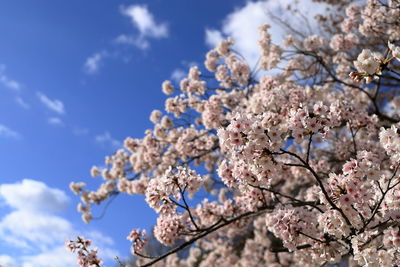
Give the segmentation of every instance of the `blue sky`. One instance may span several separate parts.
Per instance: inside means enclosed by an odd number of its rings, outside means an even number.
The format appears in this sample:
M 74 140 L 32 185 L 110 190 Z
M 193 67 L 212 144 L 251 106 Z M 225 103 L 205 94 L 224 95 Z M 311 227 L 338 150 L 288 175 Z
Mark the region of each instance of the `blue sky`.
M 142 197 L 119 196 L 111 205 L 102 219 L 85 226 L 76 210 L 77 198 L 69 191 L 68 186 L 71 181 L 84 181 L 94 189 L 99 182 L 88 176 L 91 165 L 101 165 L 105 156 L 112 153 L 128 135 L 137 138 L 142 137 L 145 129 L 153 127 L 148 118 L 152 109 L 163 109 L 165 97 L 161 91 L 161 83 L 167 79 L 176 80 L 183 77 L 189 66 L 197 64 L 202 68 L 205 52 L 223 36 L 232 35 L 236 40 L 236 48 L 253 64 L 257 58 L 257 28 L 264 22 L 270 22 L 265 10 L 271 10 L 280 14 L 282 7 L 291 1 L 235 1 L 221 0 L 217 1 L 157 0 L 153 1 L 43 0 L 13 0 L 0 2 L 0 115 L 0 264 L 7 266 L 69 266 L 69 259 L 59 258 L 57 263 L 45 264 L 51 262 L 50 250 L 54 256 L 61 251 L 63 237 L 43 241 L 45 245 L 40 246 L 34 240 L 44 237 L 45 223 L 24 234 L 25 225 L 9 227 L 13 220 L 29 219 L 28 215 L 34 214 L 31 226 L 41 219 L 60 225 L 62 234 L 89 233 L 109 255 L 105 255 L 109 266 L 113 266 L 111 254 L 116 253 L 123 258 L 129 254 L 129 242 L 125 239 L 130 230 L 137 227 L 148 228 L 155 223 L 156 215 L 145 204 Z M 273 37 L 276 41 L 283 35 L 282 30 L 273 30 Z M 55 204 L 51 208 L 45 205 L 49 201 Z M 25 244 L 17 244 L 14 240 L 23 240 Z M 36 231 L 37 237 L 33 237 L 28 234 Z

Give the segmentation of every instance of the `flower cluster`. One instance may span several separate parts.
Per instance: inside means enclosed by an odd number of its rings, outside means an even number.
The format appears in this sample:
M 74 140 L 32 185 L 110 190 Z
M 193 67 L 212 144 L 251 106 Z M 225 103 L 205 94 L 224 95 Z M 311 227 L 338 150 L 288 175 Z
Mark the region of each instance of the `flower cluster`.
M 260 36 L 259 45 L 261 49 L 261 54 L 260 67 L 264 70 L 269 70 L 277 66 L 281 59 L 282 52 L 283 52 L 281 48 L 280 47 L 276 45 L 272 45 L 271 40 L 271 35 L 267 32 L 271 25 L 265 24 L 259 28 Z
M 394 125 L 392 125 L 391 128 L 387 129 L 382 128 L 379 134 L 379 136 L 380 142 L 382 146 L 394 162 L 400 162 L 400 138 L 399 129 Z
M 91 245 L 91 241 L 79 236 L 78 236 L 76 240 L 75 241 L 69 240 L 68 239 L 65 245 L 68 250 L 72 252 L 76 252 L 78 257 L 77 260 L 77 264 L 82 267 L 99 267 L 102 262 L 102 260 L 98 258 L 97 253 L 97 249 L 89 249 L 90 245 Z
M 359 235 L 355 237 L 351 240 L 351 243 L 355 253 L 354 260 L 358 265 L 365 266 L 393 266 L 394 260 L 394 250 L 378 250 L 377 241 L 371 242 L 374 237 L 378 236 L 378 231 L 371 231 Z
M 186 192 L 191 196 L 198 191 L 202 184 L 203 180 L 195 171 L 182 167 L 178 167 L 177 170 L 173 170 L 172 168 L 168 169 L 161 178 L 157 179 L 151 179 L 149 183 L 145 194 L 147 203 L 157 212 L 161 214 L 169 214 L 175 211 L 176 207 L 173 202 L 172 197 L 177 201 L 181 200 L 185 192 Z
M 397 46 L 390 42 L 388 42 L 388 46 L 390 50 L 390 52 L 394 58 L 395 57 L 399 62 L 400 60 L 400 46 Z
M 296 246 L 301 244 L 304 239 L 310 234 L 314 234 L 313 229 L 316 224 L 315 217 L 315 213 L 303 208 L 294 208 L 290 209 L 284 208 L 286 209 L 278 209 L 272 214 L 266 218 L 266 223 L 268 230 L 272 232 L 275 236 L 280 238 L 284 242 L 284 246 L 292 251 L 296 250 Z
M 142 252 L 147 243 L 146 232 L 145 230 L 142 230 L 141 234 L 138 229 L 135 229 L 131 231 L 131 232 L 127 238 L 127 239 L 133 243 L 132 250 L 133 248 L 133 253 L 138 253 Z
M 370 83 L 373 79 L 377 79 L 379 77 L 376 75 L 381 75 L 384 68 L 386 68 L 389 63 L 394 59 L 400 60 L 400 47 L 395 45 L 388 41 L 388 54 L 392 54 L 392 57 L 385 57 L 380 53 L 376 52 L 372 52 L 372 51 L 368 49 L 364 49 L 358 56 L 356 61 L 354 61 L 354 65 L 358 71 L 352 72 L 348 75 L 355 81 L 358 82 L 365 78 L 367 83 Z
M 367 75 L 372 75 L 378 72 L 379 72 L 379 67 L 382 59 L 382 55 L 375 52 L 374 53 L 372 52 L 368 49 L 364 49 L 358 56 L 356 61 L 354 61 L 354 64 L 358 72 L 363 73 Z
M 157 223 L 155 227 L 154 228 L 154 234 L 158 241 L 167 246 L 169 246 L 173 245 L 176 240 L 180 235 L 180 230 L 181 232 L 184 228 L 184 227 L 182 223 L 182 216 L 174 215 L 175 216 L 169 215 L 165 215 L 167 216 L 162 216 L 157 219 Z

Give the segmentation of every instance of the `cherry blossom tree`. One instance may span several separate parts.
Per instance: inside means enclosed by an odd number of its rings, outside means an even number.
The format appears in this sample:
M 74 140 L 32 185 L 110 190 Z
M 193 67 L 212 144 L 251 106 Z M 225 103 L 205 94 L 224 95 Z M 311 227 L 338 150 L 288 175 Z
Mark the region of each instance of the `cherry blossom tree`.
M 155 109 L 150 116 L 155 128 L 146 131 L 142 139 L 126 138 L 124 147 L 105 159 L 107 168 L 92 167 L 91 175 L 103 177 L 98 191 L 88 191 L 83 182 L 71 183 L 71 189 L 83 200 L 78 209 L 87 224 L 92 218 L 91 207 L 103 203 L 116 194 L 144 194 L 147 204 L 159 214 L 153 234 L 169 250 L 161 255 L 147 254 L 146 249 L 146 231 L 137 229 L 125 234 L 132 243 L 132 250 L 139 266 L 322 266 L 347 261 L 352 266 L 398 266 L 400 262 L 400 96 L 400 0 L 372 0 L 362 1 L 340 0 L 314 0 L 326 3 L 330 10 L 316 17 L 321 30 L 318 34 L 304 33 L 286 24 L 290 31 L 282 45 L 272 44 L 269 25 L 260 26 L 260 59 L 256 68 L 247 64 L 241 55 L 234 50 L 234 40 L 228 38 L 206 54 L 205 68 L 192 67 L 179 86 L 165 80 L 161 91 L 170 96 L 165 102 L 165 113 Z M 188 248 L 187 257 L 178 257 L 176 253 Z M 190 198 L 201 194 L 201 201 Z

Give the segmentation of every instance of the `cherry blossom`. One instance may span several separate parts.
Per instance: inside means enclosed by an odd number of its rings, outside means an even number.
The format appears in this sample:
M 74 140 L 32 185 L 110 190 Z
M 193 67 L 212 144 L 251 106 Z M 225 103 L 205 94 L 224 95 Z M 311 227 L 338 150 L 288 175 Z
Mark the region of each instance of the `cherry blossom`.
M 105 159 L 104 168 L 93 167 L 90 175 L 102 179 L 97 190 L 90 191 L 83 182 L 71 183 L 71 190 L 80 197 L 82 202 L 77 208 L 85 222 L 91 221 L 93 205 L 100 205 L 113 196 L 120 194 L 141 195 L 158 216 L 152 234 L 168 251 L 160 255 L 151 250 L 144 231 L 135 228 L 128 237 L 138 265 L 145 266 L 324 266 L 346 262 L 351 266 L 400 266 L 400 236 L 399 232 L 400 210 L 400 114 L 399 107 L 400 61 L 400 0 L 380 1 L 317 0 L 333 7 L 315 17 L 321 32 L 307 32 L 281 21 L 289 33 L 280 45 L 272 42 L 273 29 L 268 24 L 260 25 L 258 46 L 260 54 L 259 62 L 254 71 L 235 49 L 235 41 L 229 36 L 205 55 L 204 66 L 190 67 L 187 76 L 177 83 L 166 81 L 162 84 L 162 91 L 169 96 L 165 102 L 165 111 L 154 110 L 149 117 L 154 126 L 146 131 L 143 138 L 126 138 L 123 147 Z M 287 12 L 299 13 L 294 4 Z M 175 254 L 186 248 L 188 253 Z

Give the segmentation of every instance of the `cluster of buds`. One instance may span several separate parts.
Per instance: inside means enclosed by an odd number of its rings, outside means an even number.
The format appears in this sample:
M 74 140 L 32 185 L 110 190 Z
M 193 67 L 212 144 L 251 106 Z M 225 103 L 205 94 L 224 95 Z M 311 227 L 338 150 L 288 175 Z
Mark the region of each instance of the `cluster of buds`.
M 350 72 L 349 76 L 351 79 L 357 83 L 361 82 L 363 79 L 364 77 L 365 76 L 360 73 L 356 71 L 352 71 L 354 72 Z

